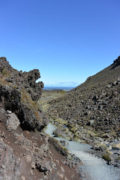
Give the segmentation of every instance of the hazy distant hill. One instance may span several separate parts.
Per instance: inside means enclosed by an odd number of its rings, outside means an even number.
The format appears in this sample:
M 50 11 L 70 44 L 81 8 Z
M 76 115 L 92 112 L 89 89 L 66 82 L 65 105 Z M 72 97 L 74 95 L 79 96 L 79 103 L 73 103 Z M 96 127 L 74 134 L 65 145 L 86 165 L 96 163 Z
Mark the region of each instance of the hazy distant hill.
M 113 63 L 113 64 L 103 70 L 95 75 L 90 77 L 86 80 L 86 82 L 69 92 L 66 96 L 50 102 L 50 105 L 49 114 L 53 116 L 58 116 L 68 121 L 68 124 L 73 123 L 84 126 L 92 126 L 96 129 L 99 129 L 107 132 L 111 129 L 116 128 L 119 132 L 120 128 L 120 57 L 118 57 Z

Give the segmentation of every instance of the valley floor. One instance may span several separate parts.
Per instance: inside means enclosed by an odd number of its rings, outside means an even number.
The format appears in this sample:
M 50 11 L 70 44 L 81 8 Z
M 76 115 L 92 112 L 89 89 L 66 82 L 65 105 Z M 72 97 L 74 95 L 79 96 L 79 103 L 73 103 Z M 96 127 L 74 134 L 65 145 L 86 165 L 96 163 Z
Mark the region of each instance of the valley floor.
M 114 132 L 113 134 L 107 133 L 105 133 L 101 131 L 97 131 L 91 126 L 83 126 L 85 127 L 79 126 L 76 124 L 72 123 L 68 125 L 68 122 L 65 120 L 56 115 L 57 116 L 54 116 L 55 112 L 55 108 L 53 114 L 51 114 L 51 110 L 49 113 L 49 107 L 51 107 L 57 99 L 64 97 L 68 92 L 61 93 L 61 91 L 50 91 L 46 92 L 47 91 L 43 92 L 42 97 L 40 103 L 40 105 L 43 111 L 48 114 L 48 116 L 51 121 L 51 123 L 55 124 L 58 128 L 54 131 L 54 135 L 57 137 L 62 137 L 69 140 L 73 140 L 82 143 L 86 143 L 91 145 L 94 150 L 94 154 L 99 157 L 103 158 L 107 163 L 115 166 L 120 168 L 120 138 L 115 136 L 115 139 L 114 136 Z M 78 135 L 77 132 L 78 128 L 80 133 Z M 72 121 L 70 122 L 73 122 L 73 118 Z

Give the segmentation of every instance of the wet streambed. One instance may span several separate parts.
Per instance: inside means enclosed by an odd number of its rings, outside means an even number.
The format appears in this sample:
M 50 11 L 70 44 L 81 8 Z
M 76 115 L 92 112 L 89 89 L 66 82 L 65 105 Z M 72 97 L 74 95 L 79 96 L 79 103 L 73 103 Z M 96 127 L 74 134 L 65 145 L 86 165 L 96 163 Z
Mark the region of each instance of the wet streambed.
M 66 142 L 66 147 L 70 153 L 75 155 L 77 157 L 83 162 L 83 166 L 80 167 L 80 168 L 85 176 L 84 178 L 83 176 L 83 180 L 120 180 L 120 171 L 119 169 L 112 166 L 107 165 L 105 161 L 103 159 L 99 158 L 94 155 L 90 153 L 91 149 L 91 147 L 87 144 L 77 143 L 79 142 L 65 140 L 64 138 L 58 138 L 54 137 L 53 133 L 56 128 L 54 125 L 50 124 L 49 123 L 45 131 L 49 136 L 53 137 L 59 141 L 63 140 L 64 141 Z M 88 177 L 90 178 L 85 178 Z

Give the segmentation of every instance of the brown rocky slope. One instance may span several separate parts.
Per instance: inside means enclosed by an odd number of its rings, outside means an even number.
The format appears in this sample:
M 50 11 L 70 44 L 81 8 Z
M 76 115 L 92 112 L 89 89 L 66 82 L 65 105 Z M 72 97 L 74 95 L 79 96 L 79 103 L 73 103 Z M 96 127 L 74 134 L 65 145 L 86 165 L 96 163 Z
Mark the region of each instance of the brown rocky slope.
M 43 86 L 43 82 L 36 83 L 36 79 L 40 78 L 40 74 L 38 70 L 34 70 L 29 72 L 18 71 L 12 68 L 6 59 L 3 56 L 0 60 L 0 180 L 42 180 L 46 179 L 51 180 L 63 180 L 72 179 L 70 180 L 81 179 L 78 171 L 77 173 L 77 163 L 68 159 L 66 152 L 61 146 L 41 131 L 47 125 L 48 121 L 44 114 L 39 107 L 38 100 L 41 96 Z
M 65 96 L 49 102 L 49 108 L 48 113 L 51 118 L 55 120 L 60 118 L 66 121 L 65 125 L 70 129 L 71 128 L 75 127 L 77 124 L 77 128 L 76 131 L 79 131 L 80 127 L 87 127 L 91 126 L 94 130 L 99 131 L 103 133 L 107 133 L 113 131 L 117 132 L 117 136 L 120 136 L 120 57 L 118 57 L 113 63 L 113 64 L 108 67 L 95 75 L 88 78 L 85 83 L 82 84 L 76 88 L 71 91 Z

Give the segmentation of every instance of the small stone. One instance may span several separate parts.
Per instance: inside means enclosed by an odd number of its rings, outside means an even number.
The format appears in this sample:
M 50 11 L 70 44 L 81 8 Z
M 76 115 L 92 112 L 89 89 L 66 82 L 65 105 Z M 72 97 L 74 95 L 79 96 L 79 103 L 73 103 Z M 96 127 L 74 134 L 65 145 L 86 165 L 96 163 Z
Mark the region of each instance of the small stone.
M 5 166 L 3 165 L 0 167 L 3 169 L 5 169 Z
M 26 160 L 29 164 L 32 160 L 30 155 L 29 155 L 26 156 Z
M 23 176 L 21 176 L 21 180 L 24 180 L 27 179 Z
M 31 168 L 33 169 L 37 168 L 36 167 L 35 163 L 33 162 L 32 161 Z
M 110 135 L 106 133 L 101 136 L 101 137 L 106 139 L 111 137 L 110 136 Z
M 113 86 L 110 84 L 109 84 L 105 87 L 110 88 Z
M 120 150 L 120 143 L 115 143 L 117 144 L 113 144 L 112 147 L 113 150 Z
M 108 165 L 111 160 L 111 156 L 110 152 L 105 152 L 102 157 L 106 162 L 107 160 Z
M 34 174 L 33 171 L 33 170 L 30 171 L 31 173 L 32 176 Z
M 9 114 L 11 114 L 13 113 L 9 110 L 7 110 L 8 115 Z

